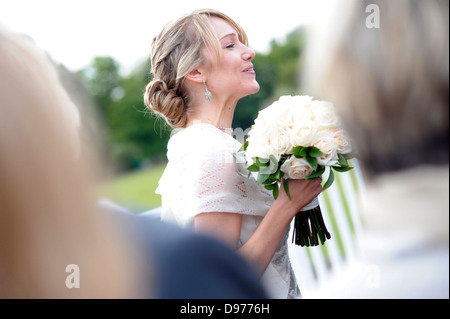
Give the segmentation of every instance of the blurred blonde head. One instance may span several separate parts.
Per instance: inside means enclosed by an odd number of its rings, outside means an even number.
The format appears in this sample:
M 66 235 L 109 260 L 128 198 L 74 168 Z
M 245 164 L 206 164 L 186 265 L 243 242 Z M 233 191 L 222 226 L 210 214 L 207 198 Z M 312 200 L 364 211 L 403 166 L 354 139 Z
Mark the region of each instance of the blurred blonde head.
M 78 137 L 79 113 L 60 84 L 55 70 L 45 55 L 29 38 L 0 29 L 0 221 L 0 298 L 70 298 L 75 297 L 90 298 L 125 297 L 132 296 L 135 282 L 127 275 L 135 271 L 129 260 L 134 257 L 127 244 L 110 220 L 105 220 L 95 209 L 92 185 L 88 168 L 80 154 L 80 141 Z M 66 267 L 70 264 L 77 264 L 80 270 L 80 288 L 68 289 L 65 284 L 67 276 Z
M 449 122 L 448 104 L 449 84 L 449 9 L 447 0 L 416 1 L 418 0 L 374 1 L 351 0 L 337 3 L 336 12 L 340 12 L 329 20 L 329 25 L 311 35 L 310 42 L 308 68 L 305 82 L 309 83 L 309 89 L 336 104 L 339 108 L 356 145 L 357 155 L 365 164 L 370 173 L 379 173 L 402 169 L 422 164 L 448 164 Z M 379 14 L 379 28 L 370 24 L 377 20 L 371 20 L 370 14 L 375 15 Z
M 213 9 L 201 9 L 188 14 L 173 22 L 167 24 L 157 36 L 153 39 L 151 57 L 151 72 L 154 79 L 147 85 L 144 100 L 147 107 L 164 118 L 169 125 L 174 128 L 180 128 L 186 126 L 191 99 L 188 92 L 183 84 L 185 76 L 205 62 L 206 58 L 202 50 L 206 47 L 218 61 L 221 55 L 220 43 L 208 17 L 217 17 L 229 23 L 236 31 L 241 43 L 248 45 L 248 40 L 245 32 L 236 22 L 226 15 Z

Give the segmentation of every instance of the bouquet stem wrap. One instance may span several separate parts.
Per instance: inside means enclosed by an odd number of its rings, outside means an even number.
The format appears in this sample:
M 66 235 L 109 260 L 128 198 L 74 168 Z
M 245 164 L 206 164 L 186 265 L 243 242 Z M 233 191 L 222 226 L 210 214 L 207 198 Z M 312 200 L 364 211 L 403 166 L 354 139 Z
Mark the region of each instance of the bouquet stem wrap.
M 326 227 L 324 222 L 319 203 L 317 196 L 314 200 L 297 213 L 294 219 L 294 225 L 292 242 L 303 247 L 318 246 L 319 242 L 323 245 L 326 240 L 332 238 Z

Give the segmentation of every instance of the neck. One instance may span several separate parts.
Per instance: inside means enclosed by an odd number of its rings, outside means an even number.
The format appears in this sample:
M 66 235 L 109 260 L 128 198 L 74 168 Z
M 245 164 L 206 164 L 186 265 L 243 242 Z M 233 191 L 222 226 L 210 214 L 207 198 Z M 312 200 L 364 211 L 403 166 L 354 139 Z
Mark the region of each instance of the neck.
M 235 107 L 236 107 L 236 103 L 219 103 L 214 101 L 210 103 L 205 100 L 205 101 L 200 104 L 195 105 L 191 106 L 191 111 L 189 115 L 189 119 L 187 125 L 188 126 L 199 123 L 208 123 L 213 125 L 224 131 L 231 130 Z

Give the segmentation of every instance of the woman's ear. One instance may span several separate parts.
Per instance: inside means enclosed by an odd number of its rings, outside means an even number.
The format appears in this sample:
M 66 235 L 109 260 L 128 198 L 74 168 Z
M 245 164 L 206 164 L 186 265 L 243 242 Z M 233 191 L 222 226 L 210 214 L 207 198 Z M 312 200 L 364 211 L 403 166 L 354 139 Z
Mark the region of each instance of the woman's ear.
M 203 74 L 197 69 L 196 69 L 185 75 L 185 79 L 191 81 L 195 83 L 202 83 L 203 81 Z

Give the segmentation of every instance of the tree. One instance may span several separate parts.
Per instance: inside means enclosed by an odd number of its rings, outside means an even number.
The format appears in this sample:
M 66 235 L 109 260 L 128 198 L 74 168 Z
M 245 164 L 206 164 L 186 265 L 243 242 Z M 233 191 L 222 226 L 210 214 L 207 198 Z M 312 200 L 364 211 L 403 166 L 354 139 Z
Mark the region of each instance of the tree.
M 149 79 L 148 72 L 149 68 L 147 63 L 141 63 L 128 75 L 124 77 L 120 73 L 120 65 L 111 57 L 96 57 L 87 68 L 77 72 L 89 93 L 93 98 L 104 119 L 106 126 L 104 134 L 104 139 L 108 145 L 108 155 L 117 170 L 122 171 L 133 169 L 142 165 L 150 159 L 156 160 L 162 158 L 166 151 L 166 146 L 170 132 L 165 124 L 153 116 L 146 108 L 143 102 L 143 91 Z
M 120 85 L 121 77 L 119 72 L 120 70 L 120 65 L 111 57 L 95 57 L 88 67 L 77 72 L 86 86 L 88 92 L 95 100 L 104 112 L 108 106 L 115 98 L 115 97 L 120 90 Z
M 143 102 L 143 97 L 146 85 L 150 79 L 149 71 L 150 69 L 148 62 L 143 62 L 138 65 L 130 74 L 122 79 L 121 83 L 121 87 L 123 91 L 123 96 L 114 102 L 109 112 L 109 125 L 112 131 L 112 145 L 113 155 L 117 162 L 120 163 L 122 169 L 129 169 L 139 167 L 150 161 L 160 161 L 164 159 L 167 151 L 167 144 L 171 130 L 162 118 L 157 117 L 151 111 L 147 109 Z

